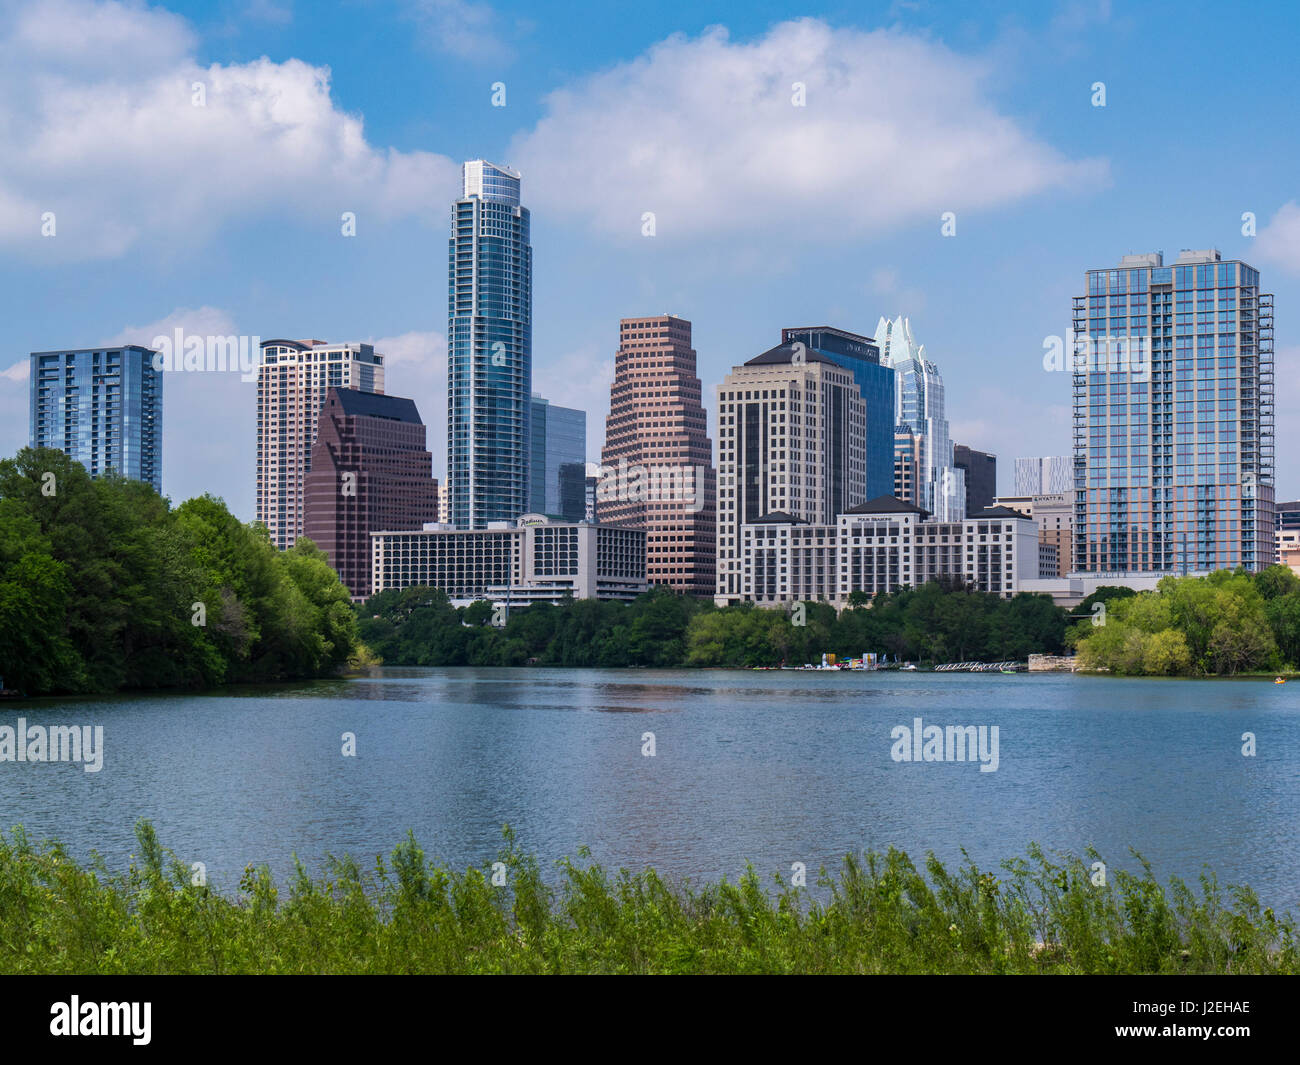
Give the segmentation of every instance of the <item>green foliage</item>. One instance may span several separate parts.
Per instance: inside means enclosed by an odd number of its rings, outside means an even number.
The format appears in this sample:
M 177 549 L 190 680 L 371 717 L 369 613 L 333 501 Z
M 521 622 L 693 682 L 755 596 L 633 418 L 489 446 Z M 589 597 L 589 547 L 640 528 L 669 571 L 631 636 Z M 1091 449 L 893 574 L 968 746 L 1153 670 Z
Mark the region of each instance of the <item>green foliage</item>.
M 1255 574 L 1220 570 L 1203 577 L 1163 578 L 1155 591 L 1108 599 L 1105 625 L 1094 627 L 1086 620 L 1073 630 L 1082 668 L 1131 675 L 1232 675 L 1250 671 L 1292 669 L 1300 662 L 1300 580 L 1285 567 L 1274 566 Z
M 503 629 L 490 626 L 491 609 L 484 600 L 456 610 L 441 591 L 422 587 L 381 593 L 357 608 L 361 639 L 388 664 L 437 666 L 538 664 L 572 667 L 650 666 L 747 667 L 816 662 L 828 651 L 847 658 L 872 653 L 929 661 L 1025 659 L 1030 652 L 1059 653 L 1063 647 L 1067 616 L 1045 596 L 1020 595 L 1008 600 L 955 585 L 935 583 L 867 600 L 859 596 L 839 615 L 828 603 L 803 603 L 803 624 L 796 624 L 791 612 L 758 608 L 748 603 L 717 610 L 710 601 L 683 596 L 658 585 L 629 604 L 590 600 L 535 604 L 513 611 Z
M 352 859 L 333 860 L 325 874 L 313 879 L 299 863 L 290 884 L 278 885 L 266 868 L 247 868 L 232 899 L 201 883 L 160 844 L 151 825 L 141 821 L 136 830 L 139 853 L 124 874 L 111 874 L 100 860 L 78 865 L 55 843 L 38 850 L 19 828 L 0 838 L 0 974 L 672 973 L 1294 974 L 1300 971 L 1294 919 L 1265 910 L 1248 887 L 1222 890 L 1208 873 L 1195 891 L 1175 878 L 1164 888 L 1138 855 L 1141 874 L 1117 871 L 1100 882 L 1083 858 L 1051 859 L 1037 846 L 991 873 L 968 860 L 951 870 L 931 855 L 921 871 L 899 850 L 848 856 L 833 874 L 821 869 L 816 895 L 776 877 L 766 886 L 751 866 L 736 883 L 670 884 L 653 871 L 609 873 L 598 864 L 562 861 L 550 882 L 507 828 L 501 854 L 506 883 L 497 887 L 490 868 L 459 871 L 428 861 L 412 835 L 366 871 Z
M 82 466 L 58 451 L 23 449 L 15 458 L 0 461 L 0 668 L 6 685 L 32 694 L 102 692 L 127 688 L 198 687 L 228 682 L 309 677 L 335 671 L 358 652 L 355 618 L 345 590 L 322 553 L 305 540 L 289 552 L 277 552 L 263 529 L 239 523 L 221 501 L 208 496 L 188 501 L 174 510 L 149 485 L 113 476 L 91 479 Z M 42 493 L 46 473 L 54 474 L 53 495 Z M 206 615 L 202 626 L 193 622 L 200 602 Z

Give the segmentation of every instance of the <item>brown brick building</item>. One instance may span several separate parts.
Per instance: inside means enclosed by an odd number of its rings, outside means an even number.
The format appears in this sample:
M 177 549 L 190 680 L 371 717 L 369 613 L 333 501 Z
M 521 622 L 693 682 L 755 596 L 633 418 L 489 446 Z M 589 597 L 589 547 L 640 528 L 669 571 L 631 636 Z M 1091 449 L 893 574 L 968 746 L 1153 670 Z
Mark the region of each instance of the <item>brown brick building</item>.
M 691 322 L 669 315 L 622 319 L 602 462 L 602 474 L 597 486 L 597 513 L 599 522 L 642 528 L 646 530 L 646 581 L 698 596 L 713 596 L 716 584 L 716 478 L 695 352 L 691 346 Z
M 426 431 L 414 402 L 409 399 L 330 386 L 320 413 L 305 489 L 305 535 L 324 551 L 355 599 L 371 595 L 372 565 L 371 531 L 418 530 L 438 517 L 438 484 L 432 475 L 432 455 L 426 448 Z

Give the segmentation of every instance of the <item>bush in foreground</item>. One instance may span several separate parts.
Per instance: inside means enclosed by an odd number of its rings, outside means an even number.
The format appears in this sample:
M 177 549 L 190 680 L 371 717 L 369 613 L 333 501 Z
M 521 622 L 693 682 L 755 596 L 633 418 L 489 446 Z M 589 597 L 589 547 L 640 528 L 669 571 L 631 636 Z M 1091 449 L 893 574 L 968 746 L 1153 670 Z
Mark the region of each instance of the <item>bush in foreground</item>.
M 35 848 L 19 828 L 0 838 L 0 972 L 85 974 L 326 973 L 1300 973 L 1294 922 L 1262 908 L 1249 888 L 1220 889 L 1212 875 L 1202 876 L 1198 893 L 1175 879 L 1164 889 L 1144 861 L 1142 876 L 1117 871 L 1104 888 L 1092 885 L 1090 866 L 1076 856 L 1053 862 L 1038 848 L 1004 864 L 1002 877 L 968 863 L 951 872 L 931 856 L 923 873 L 899 850 L 846 857 L 837 873 L 820 875 L 825 902 L 779 884 L 768 892 L 751 868 L 740 880 L 697 887 L 670 884 L 653 872 L 609 874 L 598 865 L 561 862 L 559 883 L 547 885 L 535 860 L 520 852 L 509 829 L 500 859 L 508 871 L 508 887 L 493 887 L 490 869 L 458 872 L 428 862 L 412 836 L 367 872 L 350 859 L 334 862 L 328 875 L 314 880 L 301 868 L 283 895 L 266 869 L 247 869 L 234 900 L 192 883 L 190 870 L 161 847 L 151 825 L 137 825 L 140 854 L 125 875 L 110 874 L 99 860 L 80 866 L 57 845 Z

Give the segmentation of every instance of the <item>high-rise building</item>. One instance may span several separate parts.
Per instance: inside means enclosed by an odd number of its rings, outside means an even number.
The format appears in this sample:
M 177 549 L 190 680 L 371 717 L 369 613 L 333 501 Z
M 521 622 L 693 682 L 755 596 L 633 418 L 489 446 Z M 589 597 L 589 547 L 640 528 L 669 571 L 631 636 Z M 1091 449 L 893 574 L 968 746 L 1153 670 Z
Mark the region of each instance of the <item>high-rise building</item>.
M 961 521 L 966 515 L 966 490 L 964 472 L 955 466 L 945 407 L 944 385 L 936 365 L 927 359 L 925 347 L 916 343 L 907 318 L 900 317 L 891 321 L 881 317 L 874 338 L 880 348 L 882 363 L 894 369 L 896 391 L 895 424 L 906 426 L 920 438 L 917 481 L 918 504 L 941 522 Z
M 305 533 L 326 555 L 355 600 L 371 595 L 372 556 L 371 531 L 394 529 L 420 529 L 437 518 L 438 482 L 432 477 L 432 455 L 426 448 L 426 430 L 413 400 L 344 388 L 330 387 L 320 413 L 310 470 L 305 479 Z
M 530 511 L 555 516 L 562 514 L 560 472 L 562 465 L 573 463 L 586 463 L 586 411 L 557 406 L 534 392 L 530 401 L 531 412 Z
M 880 350 L 873 339 L 831 327 L 820 326 L 782 329 L 781 345 L 802 343 L 852 372 L 866 405 L 866 473 L 865 498 L 871 499 L 892 494 L 895 486 L 895 466 L 894 432 L 896 425 L 895 373 L 891 367 L 882 364 Z
M 997 491 L 997 461 L 995 455 L 976 450 L 964 445 L 954 445 L 954 466 L 963 472 L 966 491 L 967 516 L 977 516 L 985 509 L 993 506 Z
M 1014 460 L 1015 482 L 1015 495 L 1020 496 L 1072 492 L 1074 480 L 1073 458 L 1069 456 L 1050 456 L 1046 457 L 1019 457 Z
M 892 495 L 899 500 L 914 505 L 919 505 L 918 481 L 921 438 L 906 426 L 897 426 L 894 435 L 894 487 Z
M 1274 448 L 1272 296 L 1261 292 L 1258 271 L 1238 260 L 1223 261 L 1217 251 L 1183 251 L 1173 266 L 1164 266 L 1162 253 L 1123 256 L 1118 268 L 1086 271 L 1087 295 L 1073 298 L 1073 369 L 1075 492 L 1074 570 L 1083 573 L 1186 573 L 1241 566 L 1254 571 L 1271 563 L 1275 555 L 1273 477 Z
M 691 345 L 691 322 L 670 314 L 622 319 L 597 494 L 597 521 L 646 530 L 646 580 L 698 596 L 713 595 L 715 580 L 716 522 L 716 481 L 695 351 Z
M 149 484 L 162 493 L 162 418 L 163 372 L 153 366 L 154 351 L 137 345 L 114 347 L 60 350 L 30 353 L 30 430 L 32 447 L 57 449 L 83 465 L 92 478 L 114 471 L 123 476 Z
M 449 312 L 447 480 L 451 490 L 449 519 L 457 528 L 484 528 L 488 521 L 513 520 L 530 510 L 532 254 L 529 211 L 520 204 L 520 174 L 480 159 L 463 164 L 463 193 L 454 206 L 449 251 Z
M 375 352 L 372 345 L 363 343 L 332 344 L 319 340 L 272 340 L 262 341 L 257 388 L 257 465 L 256 520 L 267 527 L 273 543 L 282 550 L 292 546 L 304 534 L 305 486 L 321 410 L 330 386 L 382 394 L 384 387 L 384 356 Z
M 720 605 L 745 599 L 742 565 L 743 527 L 781 516 L 819 526 L 834 525 L 838 516 L 864 501 L 866 404 L 851 372 L 821 353 L 782 344 L 733 369 L 719 387 L 718 567 L 716 600 Z
M 558 513 L 566 522 L 581 522 L 588 519 L 586 507 L 587 483 L 586 462 L 567 462 L 560 465 L 558 473 L 559 489 L 559 506 Z

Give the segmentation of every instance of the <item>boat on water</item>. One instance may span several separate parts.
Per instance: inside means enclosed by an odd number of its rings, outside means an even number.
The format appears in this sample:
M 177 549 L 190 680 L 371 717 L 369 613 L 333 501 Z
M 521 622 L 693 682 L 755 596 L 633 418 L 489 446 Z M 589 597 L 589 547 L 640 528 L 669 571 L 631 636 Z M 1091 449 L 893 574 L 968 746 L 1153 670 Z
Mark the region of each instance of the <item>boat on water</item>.
M 1280 676 L 1275 678 L 1274 684 L 1286 684 L 1286 679 Z

